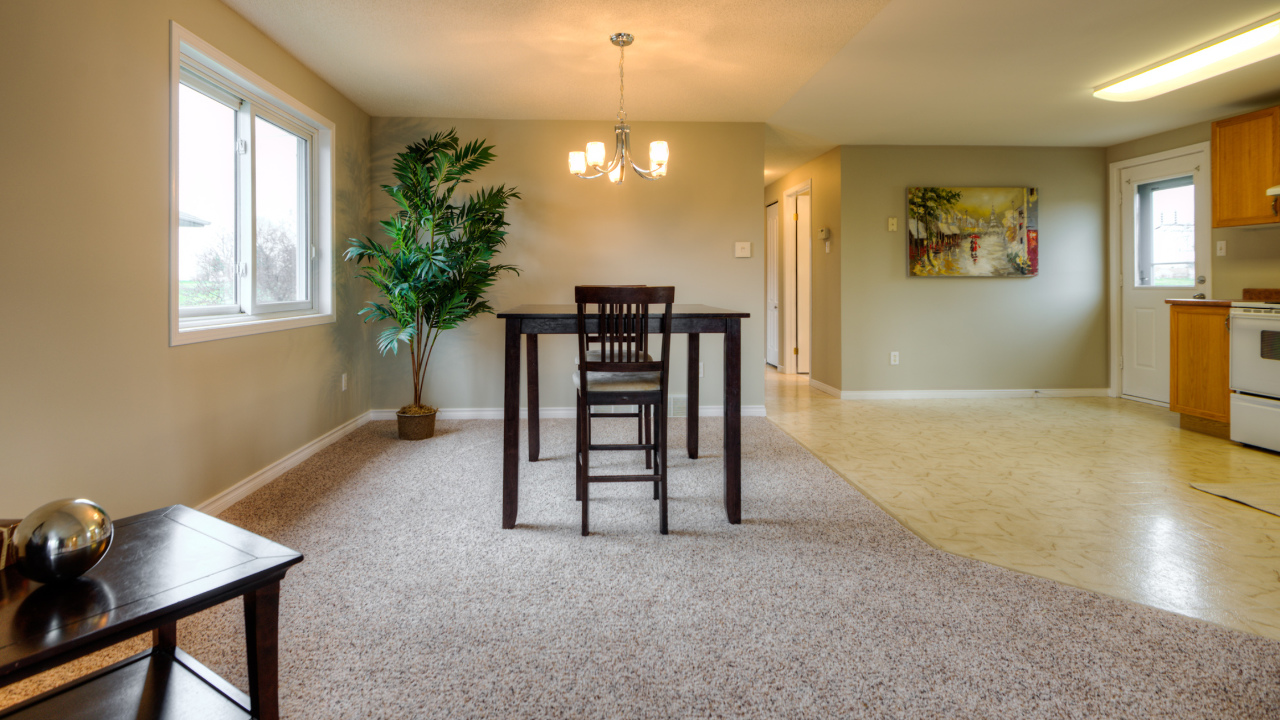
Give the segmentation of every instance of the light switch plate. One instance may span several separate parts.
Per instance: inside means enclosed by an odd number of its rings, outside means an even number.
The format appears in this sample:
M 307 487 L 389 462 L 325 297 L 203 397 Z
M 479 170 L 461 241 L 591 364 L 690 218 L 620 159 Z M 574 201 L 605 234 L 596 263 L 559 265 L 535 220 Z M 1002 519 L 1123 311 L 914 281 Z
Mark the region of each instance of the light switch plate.
M 1216 256 L 1226 256 L 1227 252 L 1227 244 L 1225 240 L 1220 240 L 1216 242 Z
M 898 218 L 894 217 L 888 217 L 888 231 L 897 231 L 898 227 Z
M 735 258 L 750 258 L 752 255 L 752 244 L 749 240 L 744 242 L 735 242 Z

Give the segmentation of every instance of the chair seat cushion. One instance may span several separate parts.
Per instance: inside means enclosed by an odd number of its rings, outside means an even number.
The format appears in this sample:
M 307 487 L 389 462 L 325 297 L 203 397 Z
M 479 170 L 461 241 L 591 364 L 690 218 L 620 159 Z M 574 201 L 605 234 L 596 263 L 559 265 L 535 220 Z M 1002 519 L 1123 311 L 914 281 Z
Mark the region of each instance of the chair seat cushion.
M 588 392 L 636 392 L 657 391 L 661 389 L 660 378 L 660 371 L 623 373 L 619 372 L 591 372 L 587 374 Z M 576 372 L 572 375 L 575 388 L 581 390 L 580 383 L 581 373 Z
M 601 362 L 603 357 L 600 350 L 587 350 L 587 362 Z M 641 361 L 646 362 L 652 362 L 653 358 L 648 353 L 644 353 Z M 575 367 L 577 367 L 581 361 L 579 357 L 575 357 Z

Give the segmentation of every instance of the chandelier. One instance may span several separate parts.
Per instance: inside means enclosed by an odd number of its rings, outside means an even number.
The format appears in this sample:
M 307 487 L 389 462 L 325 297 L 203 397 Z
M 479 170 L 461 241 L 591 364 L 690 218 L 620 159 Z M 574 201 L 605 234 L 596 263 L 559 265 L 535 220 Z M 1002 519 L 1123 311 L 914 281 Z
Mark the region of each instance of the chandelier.
M 666 176 L 669 151 L 666 141 L 655 141 L 650 143 L 650 169 L 642 169 L 633 161 L 630 144 L 630 127 L 626 123 L 626 115 L 624 107 L 624 81 L 623 64 L 626 46 L 631 45 L 635 38 L 630 33 L 615 33 L 610 38 L 612 43 L 620 48 L 619 72 L 620 84 L 620 97 L 618 115 L 618 122 L 615 126 L 615 152 L 611 161 L 605 165 L 605 146 L 603 142 L 591 142 L 587 144 L 585 153 L 577 150 L 569 153 L 570 172 L 581 179 L 592 179 L 607 174 L 610 180 L 616 184 L 621 184 L 625 177 L 625 165 L 629 165 L 640 176 L 648 180 L 655 180 Z

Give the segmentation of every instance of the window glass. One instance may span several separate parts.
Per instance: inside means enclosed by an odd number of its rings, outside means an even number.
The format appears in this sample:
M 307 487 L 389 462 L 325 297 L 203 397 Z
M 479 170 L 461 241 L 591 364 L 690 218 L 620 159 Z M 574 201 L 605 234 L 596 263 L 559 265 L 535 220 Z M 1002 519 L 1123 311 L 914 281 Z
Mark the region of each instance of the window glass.
M 236 222 L 236 110 L 182 83 L 179 87 L 179 203 L 179 306 L 185 308 L 210 309 L 236 305 L 236 289 L 238 264 Z
M 308 287 L 306 271 L 308 266 L 309 247 L 306 241 L 306 174 L 307 140 L 261 117 L 255 118 L 255 174 L 257 303 L 306 301 Z
M 1195 286 L 1195 193 L 1192 175 L 1144 184 L 1138 186 L 1138 200 L 1137 285 L 1142 286 Z

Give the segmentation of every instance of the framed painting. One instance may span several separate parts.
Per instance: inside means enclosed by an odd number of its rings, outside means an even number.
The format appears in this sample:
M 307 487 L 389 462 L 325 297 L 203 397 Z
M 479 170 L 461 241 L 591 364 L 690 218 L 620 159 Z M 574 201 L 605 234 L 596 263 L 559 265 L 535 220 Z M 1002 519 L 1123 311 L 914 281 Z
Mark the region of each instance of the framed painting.
M 1038 194 L 1036 188 L 1020 187 L 996 188 L 912 187 L 907 192 L 908 218 L 907 227 L 910 276 L 930 277 L 1032 277 L 1038 274 Z

